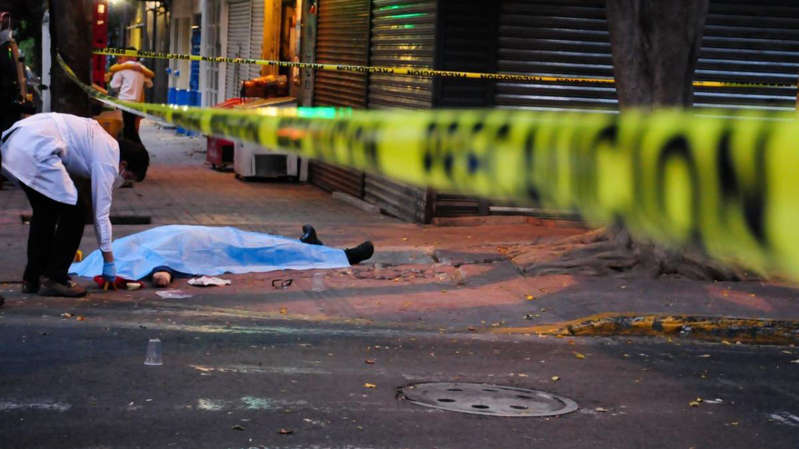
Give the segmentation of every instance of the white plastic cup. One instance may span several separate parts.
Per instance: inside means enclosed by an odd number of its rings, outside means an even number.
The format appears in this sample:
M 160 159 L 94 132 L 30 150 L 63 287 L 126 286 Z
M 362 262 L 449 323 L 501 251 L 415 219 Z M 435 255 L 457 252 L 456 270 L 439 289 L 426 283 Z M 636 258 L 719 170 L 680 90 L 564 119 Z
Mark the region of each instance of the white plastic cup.
M 312 282 L 312 292 L 321 292 L 325 290 L 325 273 L 321 272 L 313 273 Z
M 160 339 L 149 339 L 147 347 L 146 355 L 144 365 L 153 366 L 159 366 L 163 364 L 162 359 L 162 344 Z

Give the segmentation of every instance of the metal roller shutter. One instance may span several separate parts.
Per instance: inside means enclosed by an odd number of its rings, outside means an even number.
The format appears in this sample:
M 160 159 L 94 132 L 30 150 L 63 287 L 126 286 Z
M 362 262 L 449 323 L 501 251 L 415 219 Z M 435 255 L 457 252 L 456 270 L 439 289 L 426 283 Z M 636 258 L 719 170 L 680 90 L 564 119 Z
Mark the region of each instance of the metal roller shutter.
M 249 58 L 262 58 L 263 54 L 262 48 L 264 29 L 264 16 L 265 0 L 252 0 L 250 35 L 249 45 L 250 43 Z M 248 79 L 254 78 L 260 76 L 261 65 L 247 65 L 248 75 Z
M 227 53 L 227 57 L 241 57 L 246 58 L 250 56 L 251 22 L 251 1 L 246 0 L 228 3 Z M 226 64 L 225 93 L 226 97 L 230 98 L 239 96 L 239 91 L 241 83 L 245 80 L 249 79 L 249 66 L 240 64 Z
M 372 0 L 371 56 L 370 63 L 377 66 L 400 66 L 426 68 L 434 68 L 436 24 L 436 0 Z M 369 82 L 369 108 L 399 107 L 404 108 L 430 108 L 433 104 L 433 82 L 432 78 L 383 74 L 371 74 Z M 364 199 L 379 206 L 387 213 L 407 221 L 420 222 L 428 221 L 426 190 L 396 182 L 380 176 L 366 174 L 365 179 Z
M 316 62 L 361 65 L 368 65 L 369 35 L 369 0 L 320 0 L 317 21 Z M 367 78 L 366 73 L 317 71 L 315 75 L 313 105 L 323 105 L 362 108 L 366 108 Z M 339 191 L 363 199 L 364 187 L 364 172 L 344 168 L 312 160 L 309 169 L 309 178 L 310 182 L 328 191 Z
M 317 23 L 316 62 L 341 64 L 368 65 L 369 35 L 369 0 L 319 0 L 319 9 Z M 314 86 L 314 105 L 348 106 L 355 108 L 366 108 L 367 74 L 350 72 L 317 71 Z
M 518 0 L 501 2 L 497 70 L 502 72 L 560 76 L 572 76 L 613 77 L 610 43 L 603 0 Z M 617 105 L 615 87 L 600 84 L 503 82 L 497 82 L 496 87 L 495 105 L 503 107 L 520 107 L 542 109 L 615 109 Z
M 437 34 L 437 68 L 445 70 L 457 70 L 492 73 L 496 71 L 496 41 L 499 6 L 496 2 L 461 2 L 443 1 L 439 3 Z M 494 82 L 486 80 L 446 79 L 434 79 L 435 106 L 449 108 L 478 107 L 489 107 L 493 105 Z M 444 217 L 488 214 L 490 202 L 476 197 L 438 192 L 433 192 L 432 216 Z
M 799 5 L 790 0 L 766 0 L 759 2 L 748 0 L 711 0 L 695 76 L 695 80 L 708 80 L 765 83 L 774 82 L 794 84 L 786 87 L 695 88 L 694 105 L 700 107 L 772 109 L 793 109 L 796 96 L 796 80 L 799 69 Z M 497 68 L 501 72 L 571 76 L 613 77 L 613 73 L 604 2 L 600 0 L 505 0 L 501 5 Z M 495 102 L 498 106 L 543 109 L 617 109 L 615 87 L 599 84 L 539 83 L 500 82 L 496 86 Z
M 695 75 L 697 80 L 734 81 L 738 82 L 785 83 L 792 85 L 787 87 L 708 88 L 700 87 L 695 89 L 694 106 L 738 108 L 775 109 L 795 109 L 797 74 L 799 70 L 799 4 L 794 1 L 767 0 L 759 2 L 727 0 L 711 0 L 702 45 Z
M 364 186 L 364 173 L 359 171 L 351 170 L 333 165 L 324 163 L 317 161 L 312 161 L 309 165 L 309 179 L 311 183 L 325 190 L 333 192 L 337 191 L 346 193 L 357 198 L 363 198 Z
M 372 0 L 371 64 L 377 66 L 395 66 L 429 68 L 434 67 L 435 42 L 436 0 Z M 428 108 L 432 106 L 432 78 L 384 74 L 372 74 L 369 83 L 369 108 L 397 107 L 418 108 Z
M 467 71 L 491 73 L 496 72 L 496 42 L 499 5 L 494 2 L 463 2 L 441 1 L 439 5 L 436 43 L 437 47 L 436 68 L 444 70 Z M 434 81 L 435 107 L 491 107 L 494 103 L 493 92 L 494 82 L 490 80 L 436 78 Z

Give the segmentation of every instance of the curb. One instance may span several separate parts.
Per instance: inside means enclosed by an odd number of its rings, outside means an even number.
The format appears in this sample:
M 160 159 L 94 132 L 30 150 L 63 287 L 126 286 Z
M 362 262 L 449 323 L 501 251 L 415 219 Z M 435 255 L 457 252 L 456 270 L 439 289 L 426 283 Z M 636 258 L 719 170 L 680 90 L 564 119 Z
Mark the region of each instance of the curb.
M 733 343 L 786 345 L 799 344 L 799 320 L 780 320 L 772 319 L 653 314 L 647 315 L 606 313 L 595 315 L 564 322 L 536 326 L 492 329 L 491 333 L 504 334 L 536 334 L 540 336 L 643 336 L 686 337 L 709 341 L 721 342 L 726 344 Z

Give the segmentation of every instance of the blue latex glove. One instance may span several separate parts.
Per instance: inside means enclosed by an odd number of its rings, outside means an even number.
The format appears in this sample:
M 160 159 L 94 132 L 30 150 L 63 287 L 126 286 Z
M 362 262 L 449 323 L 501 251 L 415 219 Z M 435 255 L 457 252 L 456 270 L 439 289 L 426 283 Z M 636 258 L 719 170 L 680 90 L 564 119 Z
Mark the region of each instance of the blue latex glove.
M 102 275 L 105 281 L 112 283 L 115 281 L 116 275 L 116 268 L 114 262 L 105 262 L 103 265 Z

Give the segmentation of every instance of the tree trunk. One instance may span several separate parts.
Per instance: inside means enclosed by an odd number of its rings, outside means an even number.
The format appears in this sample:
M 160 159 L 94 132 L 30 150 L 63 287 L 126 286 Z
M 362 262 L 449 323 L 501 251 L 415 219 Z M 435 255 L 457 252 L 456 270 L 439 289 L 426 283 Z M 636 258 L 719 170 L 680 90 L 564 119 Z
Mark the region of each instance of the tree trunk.
M 608 21 L 617 94 L 620 108 L 691 107 L 693 94 L 693 77 L 701 42 L 709 0 L 606 0 Z M 693 279 L 735 280 L 752 277 L 749 273 L 710 260 L 701 252 L 688 249 L 678 252 L 663 249 L 652 243 L 633 240 L 627 229 L 615 226 L 607 230 L 593 231 L 584 235 L 558 242 L 543 251 L 539 248 L 523 249 L 512 254 L 514 260 L 525 272 L 533 274 L 574 273 L 592 275 L 602 275 L 644 272 L 651 276 L 678 275 Z M 540 253 L 556 254 L 555 260 L 540 262 Z
M 693 77 L 708 9 L 709 0 L 607 0 L 607 14 L 617 92 L 620 107 L 692 106 L 693 97 Z
M 73 70 L 80 80 L 90 85 L 90 79 L 92 2 L 88 0 L 50 0 L 50 30 L 52 41 L 52 47 L 51 54 L 53 62 L 51 84 L 52 111 L 57 112 L 69 113 L 81 116 L 91 116 L 90 98 L 73 82 L 67 78 L 64 72 L 56 61 L 56 53 L 60 54 L 64 60 Z

